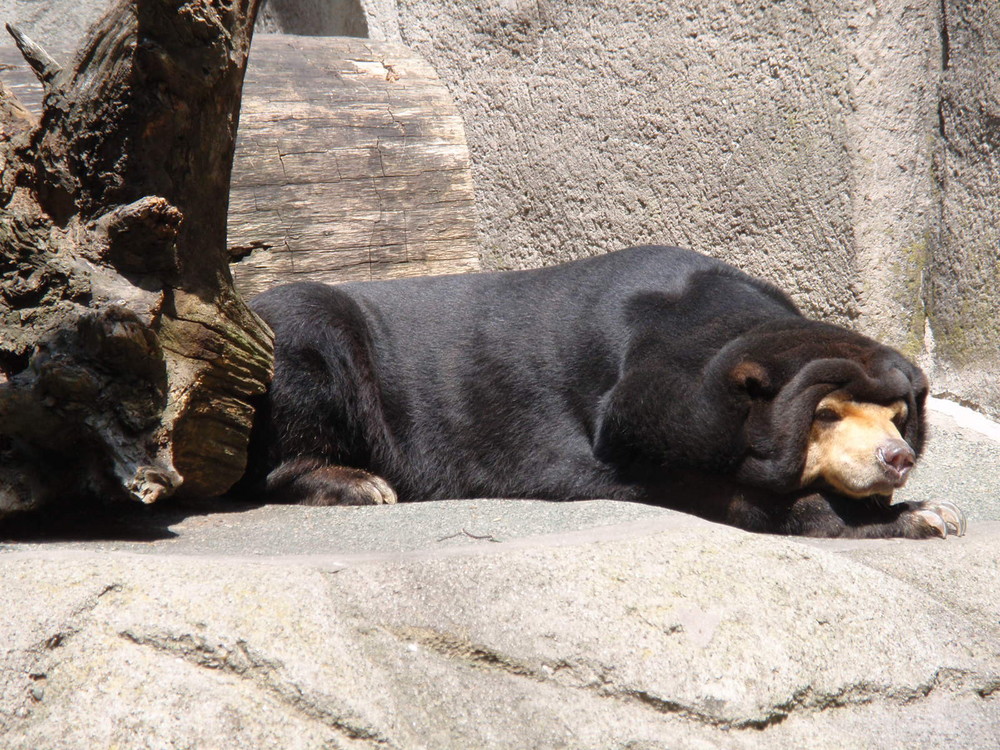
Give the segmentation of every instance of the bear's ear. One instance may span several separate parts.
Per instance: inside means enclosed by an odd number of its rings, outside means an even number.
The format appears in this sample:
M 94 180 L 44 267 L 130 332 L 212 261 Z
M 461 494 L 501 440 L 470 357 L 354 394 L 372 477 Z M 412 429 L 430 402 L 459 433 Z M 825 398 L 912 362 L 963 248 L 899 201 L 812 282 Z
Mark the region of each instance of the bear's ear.
M 769 374 L 763 365 L 758 362 L 747 360 L 743 360 L 730 371 L 729 378 L 731 384 L 743 391 L 752 399 L 770 399 L 774 395 Z

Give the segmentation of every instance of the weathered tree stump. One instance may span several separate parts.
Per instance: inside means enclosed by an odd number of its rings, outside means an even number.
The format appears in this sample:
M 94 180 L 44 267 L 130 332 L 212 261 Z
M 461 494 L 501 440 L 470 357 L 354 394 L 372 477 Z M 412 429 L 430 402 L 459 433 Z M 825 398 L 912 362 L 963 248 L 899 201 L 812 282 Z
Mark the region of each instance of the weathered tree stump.
M 131 498 L 148 503 L 179 491 L 194 495 L 220 495 L 242 475 L 252 410 L 248 399 L 264 390 L 270 369 L 271 335 L 233 289 L 226 246 L 227 200 L 243 78 L 257 7 L 256 0 L 233 4 L 219 0 L 119 0 L 94 28 L 71 69 L 62 67 L 23 36 L 18 43 L 45 88 L 44 111 L 36 120 L 6 87 L 0 91 L 0 516 L 55 501 L 82 503 L 99 498 Z

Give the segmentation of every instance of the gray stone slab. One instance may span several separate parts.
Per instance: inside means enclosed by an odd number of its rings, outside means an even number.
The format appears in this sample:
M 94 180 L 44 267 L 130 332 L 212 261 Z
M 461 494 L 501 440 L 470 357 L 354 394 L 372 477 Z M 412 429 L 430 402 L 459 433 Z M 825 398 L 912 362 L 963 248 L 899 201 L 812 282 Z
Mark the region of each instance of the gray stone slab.
M 492 544 L 518 538 L 618 524 L 629 521 L 679 514 L 646 505 L 599 500 L 564 503 L 524 500 L 488 500 L 483 499 L 403 504 L 388 506 L 319 508 L 273 505 L 184 516 L 175 513 L 136 518 L 115 539 L 57 540 L 16 543 L 17 550 L 64 548 L 99 552 L 120 551 L 165 555 L 271 556 L 374 553 L 387 553 Z M 160 537 L 145 541 L 134 540 L 151 534 Z M 10 542 L 0 549 L 14 549 Z
M 1000 605 L 995 596 L 998 524 L 982 524 L 964 540 L 888 542 L 841 548 L 746 533 L 674 513 L 624 524 L 447 549 L 387 553 L 247 556 L 171 554 L 24 546 L 0 555 L 0 731 L 8 748 L 132 747 L 583 748 L 796 748 L 905 747 L 990 747 L 1000 722 Z M 966 576 L 961 596 L 942 596 L 975 560 L 983 574 Z

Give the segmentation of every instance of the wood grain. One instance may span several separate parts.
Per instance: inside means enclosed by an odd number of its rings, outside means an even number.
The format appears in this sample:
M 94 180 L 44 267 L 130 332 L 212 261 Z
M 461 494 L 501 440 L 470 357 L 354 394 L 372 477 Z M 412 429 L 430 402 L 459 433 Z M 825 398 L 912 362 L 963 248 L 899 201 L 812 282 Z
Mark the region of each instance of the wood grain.
M 245 293 L 260 291 L 278 282 L 297 280 L 343 281 L 465 271 L 479 268 L 472 177 L 462 121 L 443 84 L 425 61 L 403 45 L 362 39 L 262 35 L 255 39 L 247 76 L 231 193 L 229 243 L 234 254 L 250 253 L 232 265 L 237 287 Z

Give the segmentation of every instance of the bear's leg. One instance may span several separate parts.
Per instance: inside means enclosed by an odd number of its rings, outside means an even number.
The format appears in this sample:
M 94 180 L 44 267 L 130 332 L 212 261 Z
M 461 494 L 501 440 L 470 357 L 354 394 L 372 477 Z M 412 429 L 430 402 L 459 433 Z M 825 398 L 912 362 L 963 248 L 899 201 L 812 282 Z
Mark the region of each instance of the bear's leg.
M 744 501 L 735 502 L 730 506 L 728 522 L 750 530 L 815 537 L 868 538 L 885 538 L 898 537 L 916 539 L 965 535 L 967 522 L 964 513 L 952 503 L 945 501 L 934 503 L 903 502 L 893 503 L 887 497 L 874 497 L 860 500 L 829 494 L 809 494 L 783 507 L 771 507 Z
M 290 503 L 315 506 L 392 504 L 397 502 L 396 494 L 387 482 L 379 476 L 355 468 L 329 464 L 318 458 L 300 457 L 283 462 L 268 475 L 266 481 L 266 495 L 269 502 Z

